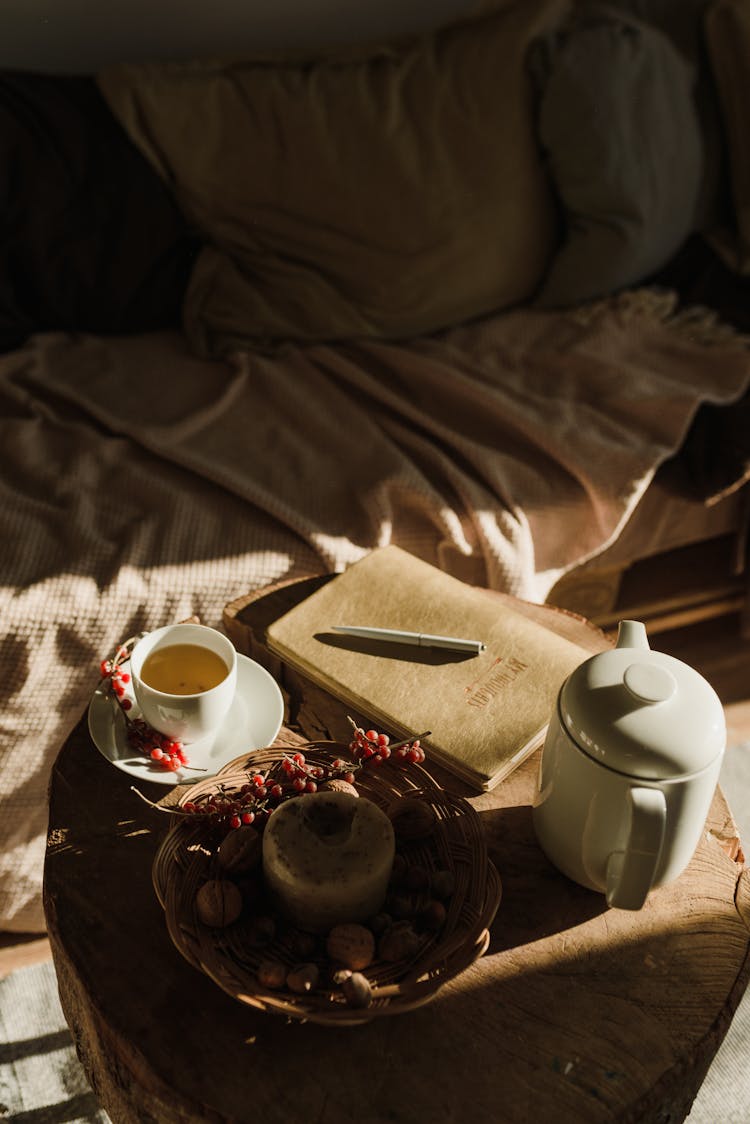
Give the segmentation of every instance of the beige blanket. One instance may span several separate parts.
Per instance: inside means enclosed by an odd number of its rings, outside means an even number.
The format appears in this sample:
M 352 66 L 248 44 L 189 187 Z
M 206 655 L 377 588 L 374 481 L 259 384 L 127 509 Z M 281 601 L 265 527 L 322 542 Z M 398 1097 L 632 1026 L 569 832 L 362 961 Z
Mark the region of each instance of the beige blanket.
M 96 686 L 99 659 L 128 634 L 195 613 L 215 625 L 227 600 L 281 577 L 340 569 L 377 545 L 394 542 L 466 580 L 541 600 L 562 571 L 597 553 L 616 537 L 661 462 L 678 447 L 700 402 L 732 402 L 750 385 L 750 355 L 740 341 L 696 317 L 675 317 L 670 297 L 634 294 L 571 315 L 517 311 L 416 341 L 288 348 L 274 358 L 244 353 L 225 363 L 196 359 L 177 335 L 161 334 L 125 339 L 43 336 L 0 360 L 0 564 L 2 571 L 0 802 L 0 929 L 42 929 L 41 889 L 48 777 L 54 757 Z

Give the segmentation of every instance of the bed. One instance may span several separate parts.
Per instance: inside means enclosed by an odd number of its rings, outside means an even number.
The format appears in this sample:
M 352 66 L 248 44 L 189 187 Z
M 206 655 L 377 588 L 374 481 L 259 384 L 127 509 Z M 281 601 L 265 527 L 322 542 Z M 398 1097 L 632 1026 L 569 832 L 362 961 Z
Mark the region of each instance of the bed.
M 126 636 L 192 615 L 218 626 L 225 603 L 281 578 L 337 571 L 391 541 L 467 581 L 581 612 L 606 625 L 631 608 L 648 613 L 634 566 L 667 558 L 669 582 L 679 587 L 686 550 L 720 551 L 699 596 L 688 581 L 683 605 L 745 605 L 750 373 L 744 279 L 741 138 L 710 60 L 738 58 L 744 14 L 737 3 L 582 6 L 557 0 L 503 3 L 423 35 L 336 50 L 113 64 L 95 75 L 54 75 L 8 69 L 0 77 L 0 140 L 5 166 L 5 264 L 0 286 L 0 505 L 2 745 L 0 929 L 39 932 L 47 782 L 52 761 L 97 686 L 99 662 Z M 605 130 L 592 131 L 603 88 L 582 81 L 581 55 L 603 57 L 612 96 Z M 638 103 L 656 135 L 644 139 L 625 110 Z M 603 198 L 588 159 L 613 169 Z M 670 106 L 657 123 L 649 97 L 662 98 L 668 80 Z M 643 174 L 624 175 L 617 145 Z

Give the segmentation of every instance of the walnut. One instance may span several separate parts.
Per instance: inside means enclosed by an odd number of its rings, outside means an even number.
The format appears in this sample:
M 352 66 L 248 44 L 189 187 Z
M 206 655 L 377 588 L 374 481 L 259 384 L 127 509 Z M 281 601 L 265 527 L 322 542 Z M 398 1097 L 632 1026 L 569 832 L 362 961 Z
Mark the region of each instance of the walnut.
M 199 918 L 206 925 L 218 928 L 228 926 L 238 918 L 242 910 L 243 903 L 241 893 L 235 884 L 227 880 L 217 879 L 211 879 L 204 883 L 197 892 L 195 904 Z
M 320 784 L 320 790 L 324 790 L 342 792 L 358 797 L 359 793 L 355 786 L 342 778 L 332 778 Z

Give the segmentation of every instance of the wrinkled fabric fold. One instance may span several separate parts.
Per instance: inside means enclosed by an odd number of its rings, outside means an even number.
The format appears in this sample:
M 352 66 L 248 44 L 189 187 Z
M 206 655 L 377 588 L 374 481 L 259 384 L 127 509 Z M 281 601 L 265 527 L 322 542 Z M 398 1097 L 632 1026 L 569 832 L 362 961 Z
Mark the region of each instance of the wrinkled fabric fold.
M 614 542 L 658 468 L 680 446 L 701 403 L 731 403 L 750 386 L 750 357 L 743 340 L 709 322 L 679 316 L 669 296 L 638 293 L 566 314 L 521 310 L 406 343 L 355 342 L 342 346 L 288 347 L 273 357 L 244 351 L 223 362 L 197 358 L 178 334 L 157 333 L 125 338 L 44 334 L 0 360 L 0 694 L 0 927 L 18 931 L 43 929 L 41 890 L 48 778 L 54 758 L 97 686 L 99 660 L 128 635 L 195 614 L 216 626 L 227 602 L 278 579 L 342 569 L 376 546 L 393 542 L 464 580 L 542 601 L 557 576 Z

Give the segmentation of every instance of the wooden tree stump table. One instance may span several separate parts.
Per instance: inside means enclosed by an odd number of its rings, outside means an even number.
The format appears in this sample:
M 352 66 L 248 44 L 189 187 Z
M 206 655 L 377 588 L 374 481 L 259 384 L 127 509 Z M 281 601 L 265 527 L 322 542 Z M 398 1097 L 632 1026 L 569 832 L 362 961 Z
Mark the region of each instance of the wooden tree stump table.
M 490 794 L 469 795 L 486 831 L 489 851 L 504 884 L 486 955 L 441 989 L 430 1005 L 355 1027 L 324 1027 L 255 1011 L 232 998 L 184 960 L 171 942 L 151 881 L 151 864 L 171 818 L 152 810 L 131 791 L 131 779 L 114 768 L 94 749 L 82 720 L 58 756 L 51 779 L 49 835 L 45 872 L 45 907 L 61 1002 L 92 1086 L 114 1122 L 262 1121 L 266 1124 L 344 1124 L 350 1122 L 525 1124 L 530 1120 L 560 1124 L 673 1124 L 684 1119 L 745 989 L 750 971 L 750 893 L 730 809 L 717 789 L 704 836 L 688 869 L 678 881 L 652 893 L 638 913 L 606 909 L 603 897 L 578 887 L 552 869 L 535 841 L 530 808 L 538 763 L 536 754 Z M 238 647 L 263 658 L 264 625 L 306 587 L 300 586 L 229 605 L 224 622 Z M 289 694 L 289 706 L 306 736 L 339 736 L 340 708 L 275 667 Z M 594 650 L 606 642 L 578 618 L 556 618 Z M 299 742 L 299 735 L 285 727 L 279 741 Z M 164 788 L 140 785 L 155 800 Z

